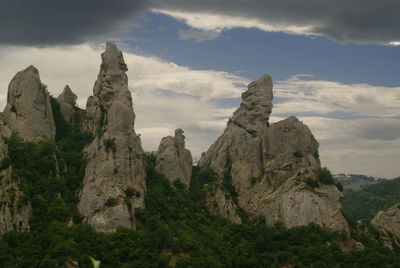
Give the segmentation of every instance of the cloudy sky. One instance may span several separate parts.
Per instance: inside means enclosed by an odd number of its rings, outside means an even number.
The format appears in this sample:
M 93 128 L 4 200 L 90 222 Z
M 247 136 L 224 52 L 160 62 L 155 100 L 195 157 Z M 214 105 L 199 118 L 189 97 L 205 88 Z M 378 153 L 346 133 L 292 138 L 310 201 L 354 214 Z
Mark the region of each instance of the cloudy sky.
M 310 127 L 319 142 L 322 164 L 329 167 L 333 172 L 358 173 L 389 178 L 400 177 L 400 2 L 396 0 L 305 0 L 301 1 L 275 0 L 117 0 L 113 1 L 97 0 L 63 0 L 57 1 L 3 0 L 0 15 L 0 110 L 5 104 L 8 85 L 14 74 L 32 64 L 40 70 L 42 81 L 47 84 L 51 93 L 56 97 L 67 83 L 78 96 L 79 107 L 84 108 L 99 69 L 100 55 L 107 40 L 117 42 L 124 55 L 128 67 L 129 85 L 132 92 L 136 117 L 136 131 L 141 134 L 144 150 L 156 150 L 162 137 L 173 134 L 174 128 L 181 127 L 185 132 L 187 146 L 196 158 L 211 145 L 222 132 L 228 119 L 240 103 L 240 96 L 248 83 L 267 73 L 272 76 L 274 83 L 274 106 L 271 121 L 275 122 L 294 114 Z

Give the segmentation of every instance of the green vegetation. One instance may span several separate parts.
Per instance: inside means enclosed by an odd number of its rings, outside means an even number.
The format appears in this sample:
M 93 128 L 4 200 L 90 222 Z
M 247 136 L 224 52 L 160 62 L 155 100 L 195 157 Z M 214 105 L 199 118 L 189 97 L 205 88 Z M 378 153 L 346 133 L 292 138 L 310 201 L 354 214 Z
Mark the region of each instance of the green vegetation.
M 199 195 L 194 191 L 185 191 L 182 187 L 172 186 L 164 176 L 155 171 L 153 158 L 149 156 L 147 170 L 147 179 L 146 210 L 136 212 L 137 224 L 137 231 L 122 228 L 112 234 L 97 233 L 87 226 L 79 224 L 69 228 L 64 222 L 54 219 L 40 232 L 22 233 L 12 232 L 6 233 L 0 243 L 0 267 L 49 267 L 63 264 L 68 257 L 77 260 L 81 267 L 91 267 L 89 256 L 101 261 L 101 267 L 167 267 L 171 260 L 176 261 L 176 267 L 278 267 L 294 265 L 298 267 L 362 267 L 393 266 L 400 265 L 400 258 L 393 252 L 381 246 L 372 238 L 373 230 L 368 230 L 361 234 L 352 229 L 355 235 L 368 246 L 366 250 L 345 255 L 338 245 L 346 242 L 346 236 L 338 232 L 329 232 L 316 225 L 286 229 L 281 222 L 272 227 L 265 226 L 263 218 L 251 224 L 234 225 L 225 219 L 211 215 L 198 199 Z M 204 174 L 199 169 L 193 181 L 205 181 Z
M 381 210 L 386 210 L 397 202 L 400 202 L 400 178 L 390 180 L 386 180 L 376 184 L 365 186 L 363 189 L 355 191 L 353 190 L 348 190 L 344 192 L 344 196 L 345 196 L 343 205 L 345 213 L 346 213 L 355 219 L 360 220 L 364 222 L 370 222 L 375 215 Z
M 111 234 L 98 233 L 88 226 L 82 223 L 82 218 L 76 211 L 77 192 L 81 186 L 85 164 L 85 158 L 82 150 L 85 144 L 91 140 L 91 136 L 78 130 L 75 126 L 62 122 L 57 106 L 52 102 L 57 128 L 56 142 L 44 141 L 38 144 L 23 141 L 15 134 L 5 141 L 9 148 L 9 163 L 13 168 L 13 178 L 20 180 L 20 186 L 24 193 L 24 201 L 32 204 L 33 214 L 30 233 L 7 232 L 0 241 L 0 267 L 61 267 L 67 259 L 78 260 L 80 267 L 93 267 L 89 256 L 101 261 L 101 267 L 164 267 L 174 264 L 178 267 L 280 267 L 285 266 L 308 267 L 400 267 L 400 257 L 387 248 L 380 246 L 377 241 L 377 231 L 367 226 L 360 226 L 349 217 L 352 236 L 366 245 L 365 250 L 348 254 L 343 253 L 339 245 L 346 243 L 347 237 L 342 233 L 328 231 L 314 224 L 308 226 L 286 229 L 281 222 L 272 227 L 265 226 L 263 218 L 247 219 L 244 224 L 236 225 L 223 218 L 212 215 L 202 203 L 202 187 L 206 184 L 213 185 L 218 177 L 212 170 L 194 167 L 191 187 L 188 192 L 180 181 L 174 181 L 174 188 L 165 176 L 155 171 L 155 157 L 151 154 L 147 160 L 147 190 L 145 198 L 146 209 L 135 212 L 137 223 L 137 230 L 122 228 Z M 231 184 L 231 166 L 227 160 L 229 172 L 224 173 L 224 187 L 229 188 Z M 125 191 L 127 198 L 138 194 L 128 187 Z M 75 223 L 73 226 L 67 226 L 66 222 L 72 217 Z M 110 200 L 110 206 L 117 200 Z
M 105 139 L 104 141 L 105 149 L 107 153 L 110 153 L 110 151 L 114 154 L 116 151 L 116 145 L 114 139 Z
M 317 187 L 319 187 L 319 183 L 315 180 L 310 177 L 307 177 L 305 181 L 307 185 L 308 185 L 313 189 Z
M 301 150 L 297 149 L 293 154 L 294 157 L 299 158 L 303 157 L 303 154 Z

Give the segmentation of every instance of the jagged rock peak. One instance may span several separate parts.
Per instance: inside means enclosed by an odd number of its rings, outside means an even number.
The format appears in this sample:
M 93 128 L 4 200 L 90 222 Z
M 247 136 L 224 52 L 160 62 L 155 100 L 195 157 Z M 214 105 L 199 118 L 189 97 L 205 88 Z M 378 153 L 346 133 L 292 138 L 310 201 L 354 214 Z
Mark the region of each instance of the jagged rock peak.
M 123 57 L 122 52 L 118 50 L 116 44 L 107 41 L 106 47 L 106 51 L 101 55 L 102 61 L 100 68 L 100 71 L 98 75 L 97 80 L 94 86 L 94 95 L 100 98 L 102 104 L 105 104 L 112 100 L 113 95 L 121 93 L 124 94 L 128 91 L 126 71 L 128 70 Z M 115 87 L 118 83 L 119 87 Z M 111 86 L 112 83 L 115 86 Z
M 313 222 L 329 228 L 349 232 L 348 225 L 341 212 L 341 203 L 343 196 L 335 186 L 327 185 L 312 189 L 305 183 L 307 178 L 317 179 L 320 166 L 318 155 L 318 143 L 307 126 L 293 116 L 273 124 L 269 124 L 268 120 L 272 109 L 272 85 L 271 78 L 267 75 L 263 75 L 259 80 L 249 84 L 247 91 L 242 94 L 243 101 L 239 108 L 235 111 L 224 132 L 200 159 L 199 166 L 211 168 L 218 174 L 219 178 L 215 185 L 231 184 L 236 192 L 235 205 L 243 209 L 252 216 L 264 216 L 266 224 L 273 224 L 277 221 L 282 221 L 289 227 L 300 225 L 306 225 Z M 214 212 L 224 216 L 224 202 L 216 200 Z
M 73 93 L 69 85 L 66 85 L 62 93 L 59 95 L 57 99 L 62 102 L 66 103 L 74 107 L 76 105 L 77 95 Z
M 45 139 L 53 139 L 55 135 L 56 130 L 51 107 L 49 94 L 47 90 L 47 86 L 40 81 L 39 71 L 32 65 L 24 70 L 17 73 L 12 80 L 9 85 L 8 91 L 7 104 L 4 110 L 5 121 L 9 129 L 18 133 L 23 139 L 31 141 L 37 141 Z
M 165 137 L 161 140 L 158 151 L 156 155 L 156 169 L 160 172 L 166 175 L 170 182 L 172 183 L 179 178 L 183 184 L 184 183 L 188 190 L 189 186 L 192 172 L 192 163 L 193 161 L 191 153 L 188 149 L 185 148 L 185 136 L 183 135 L 184 131 L 179 128 L 175 130 L 175 137 L 169 136 Z
M 145 179 L 145 159 L 140 139 L 136 134 L 134 128 L 135 115 L 133 111 L 131 93 L 128 88 L 128 80 L 125 73 L 127 69 L 121 52 L 117 48 L 115 44 L 107 43 L 106 50 L 102 55 L 102 61 L 99 74 L 93 88 L 93 95 L 88 98 L 86 113 L 88 118 L 86 124 L 88 129 L 92 131 L 95 136 L 94 140 L 85 150 L 91 159 L 87 165 L 78 207 L 79 212 L 84 216 L 84 221 L 99 231 L 108 232 L 113 232 L 119 227 L 135 228 L 135 211 L 144 208 Z
M 392 249 L 400 246 L 400 203 L 397 203 L 385 211 L 381 211 L 372 219 L 371 224 L 380 232 L 382 241 L 384 245 Z
M 248 90 L 242 93 L 242 102 L 240 106 L 234 113 L 232 118 L 232 122 L 245 129 L 248 131 L 253 132 L 259 131 L 261 128 L 267 124 L 272 110 L 272 101 L 273 97 L 272 86 L 273 88 L 271 76 L 265 74 L 260 77 L 257 81 L 253 82 L 248 85 Z

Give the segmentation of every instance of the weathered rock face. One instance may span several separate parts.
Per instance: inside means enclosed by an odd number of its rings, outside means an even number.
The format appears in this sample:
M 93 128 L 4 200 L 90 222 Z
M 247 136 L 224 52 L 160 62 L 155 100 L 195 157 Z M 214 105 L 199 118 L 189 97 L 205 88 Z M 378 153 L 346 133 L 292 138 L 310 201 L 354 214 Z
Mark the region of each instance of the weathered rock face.
M 182 129 L 175 129 L 175 137 L 169 136 L 165 137 L 161 140 L 156 157 L 156 169 L 167 177 L 171 183 L 178 179 L 185 184 L 187 189 L 189 188 L 190 181 L 192 173 L 192 163 L 193 161 L 191 153 L 188 149 L 185 148 L 185 144 L 184 137 Z
M 381 211 L 372 219 L 371 224 L 380 231 L 382 241 L 384 245 L 392 249 L 395 246 L 400 246 L 400 203 L 396 203 L 386 211 Z
M 264 75 L 257 81 L 250 84 L 247 91 L 242 94 L 243 101 L 240 107 L 235 111 L 224 132 L 219 138 L 200 159 L 199 166 L 212 168 L 222 178 L 225 171 L 228 170 L 231 182 L 238 194 L 238 205 L 252 215 L 265 217 L 266 223 L 271 224 L 277 221 L 282 221 L 289 227 L 308 224 L 313 222 L 334 229 L 348 231 L 348 225 L 341 213 L 341 201 L 343 197 L 336 187 L 331 185 L 325 185 L 313 190 L 304 183 L 305 178 L 317 176 L 316 172 L 320 167 L 318 156 L 318 144 L 308 127 L 301 122 L 294 116 L 270 125 L 268 121 L 272 106 L 272 84 L 271 79 L 268 75 Z
M 66 85 L 62 93 L 58 96 L 57 101 L 59 103 L 60 107 L 60 111 L 65 121 L 71 123 L 73 122 L 75 115 L 75 109 L 77 97 L 72 91 L 68 85 Z
M 45 139 L 54 139 L 56 130 L 51 107 L 49 94 L 40 79 L 38 70 L 34 66 L 30 66 L 24 70 L 18 72 L 9 84 L 7 103 L 3 114 L 0 115 L 0 164 L 7 155 L 8 149 L 3 139 L 5 137 L 10 137 L 12 132 L 16 132 L 20 137 L 27 141 L 38 142 Z M 29 203 L 20 202 L 23 195 L 19 188 L 19 184 L 18 179 L 12 179 L 11 175 L 12 165 L 0 171 L 0 236 L 5 232 L 13 230 L 20 231 L 29 231 L 29 219 L 32 214 L 32 209 Z
M 11 166 L 7 168 L 0 171 L 0 236 L 2 236 L 5 232 L 14 230 L 23 232 L 24 231 L 30 231 L 29 220 L 32 214 L 32 209 L 30 203 L 21 205 L 19 201 L 23 193 L 19 189 L 18 181 L 11 179 L 11 172 L 12 168 Z M 2 133 L 5 128 L 3 124 L 4 117 L 1 114 L 0 119 L 0 125 L 1 133 L 2 137 L 0 137 L 0 164 L 7 155 L 7 145 L 3 142 L 3 137 L 9 133 Z
M 131 94 L 128 88 L 128 82 L 126 74 L 127 67 L 124 62 L 122 54 L 113 43 L 107 43 L 106 50 L 102 55 L 102 62 L 99 74 L 93 89 L 94 95 L 88 98 L 86 112 L 96 137 L 92 143 L 86 148 L 90 160 L 86 168 L 78 209 L 84 217 L 84 221 L 92 226 L 98 231 L 109 232 L 115 231 L 117 227 L 135 228 L 135 222 L 134 211 L 144 207 L 145 175 L 144 154 L 139 137 L 135 134 L 134 127 L 135 116 L 133 111 Z
M 52 113 L 50 98 L 45 86 L 41 82 L 38 71 L 34 66 L 30 66 L 22 71 L 17 73 L 10 83 L 8 90 L 7 104 L 4 110 L 5 121 L 9 129 L 18 133 L 20 137 L 26 140 L 36 142 L 45 139 L 53 139 L 56 133 L 56 129 Z
M 203 188 L 205 204 L 209 211 L 215 215 L 219 215 L 228 219 L 232 222 L 236 224 L 240 224 L 243 222 L 237 212 L 237 207 L 231 198 L 216 184 L 211 184 L 207 185 Z

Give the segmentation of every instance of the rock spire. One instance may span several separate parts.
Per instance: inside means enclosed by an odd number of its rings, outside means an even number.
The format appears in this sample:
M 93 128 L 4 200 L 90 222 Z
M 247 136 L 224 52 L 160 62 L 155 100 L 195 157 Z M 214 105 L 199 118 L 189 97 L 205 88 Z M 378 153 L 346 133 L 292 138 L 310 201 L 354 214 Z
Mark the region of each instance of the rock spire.
M 78 210 L 84 217 L 84 221 L 92 226 L 98 231 L 113 232 L 119 227 L 135 228 L 135 210 L 144 208 L 145 173 L 144 153 L 141 146 L 141 142 L 134 130 L 135 115 L 133 111 L 131 94 L 128 88 L 127 69 L 122 53 L 115 44 L 108 42 L 106 46 L 106 50 L 102 55 L 102 61 L 99 74 L 93 88 L 93 95 L 88 98 L 86 110 L 96 139 L 86 148 L 90 160 L 86 168 L 83 188 L 80 194 L 80 201 L 78 205 Z
M 183 183 L 184 183 L 188 190 L 189 186 L 192 172 L 192 163 L 193 161 L 191 153 L 188 149 L 185 148 L 185 136 L 182 134 L 184 133 L 182 129 L 179 128 L 175 130 L 175 137 L 169 136 L 165 137 L 161 140 L 156 157 L 156 169 L 167 176 L 171 183 L 178 179 Z

